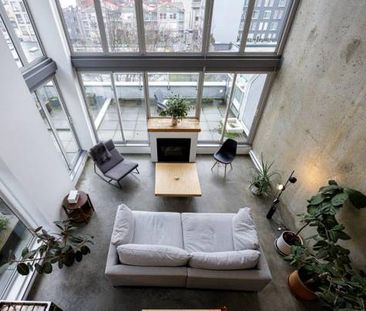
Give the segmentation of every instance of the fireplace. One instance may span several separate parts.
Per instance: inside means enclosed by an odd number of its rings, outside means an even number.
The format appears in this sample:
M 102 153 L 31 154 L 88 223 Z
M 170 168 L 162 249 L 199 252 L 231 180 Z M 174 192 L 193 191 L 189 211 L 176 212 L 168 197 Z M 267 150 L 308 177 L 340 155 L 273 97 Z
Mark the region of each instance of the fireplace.
M 199 120 L 190 118 L 181 120 L 176 126 L 172 126 L 172 122 L 170 118 L 150 118 L 148 121 L 148 128 L 152 162 L 195 162 L 196 158 L 198 133 L 201 131 Z
M 157 138 L 157 150 L 158 162 L 189 162 L 190 154 L 191 139 L 187 138 Z

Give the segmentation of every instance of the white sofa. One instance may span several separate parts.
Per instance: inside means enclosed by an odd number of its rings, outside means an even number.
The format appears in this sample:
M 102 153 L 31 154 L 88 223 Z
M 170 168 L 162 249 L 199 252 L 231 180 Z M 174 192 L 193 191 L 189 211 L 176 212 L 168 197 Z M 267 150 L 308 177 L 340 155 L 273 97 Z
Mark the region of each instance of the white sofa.
M 212 289 L 259 291 L 271 281 L 271 275 L 265 258 L 259 247 L 254 224 L 250 216 L 248 208 L 241 209 L 241 215 L 245 216 L 245 221 L 238 224 L 235 222 L 238 218 L 237 214 L 221 213 L 184 213 L 158 212 L 131 211 L 125 206 L 121 205 L 117 213 L 108 254 L 105 274 L 114 286 L 144 286 L 177 287 Z M 145 245 L 154 246 L 159 245 L 182 249 L 186 251 L 191 259 L 182 266 L 139 266 L 138 261 L 127 264 L 122 264 L 119 259 L 120 246 L 117 253 L 117 245 L 123 245 L 122 249 L 131 246 L 136 248 L 136 244 L 141 249 Z M 232 270 L 228 267 L 220 271 L 220 267 L 205 269 L 191 267 L 193 254 L 207 254 L 215 256 L 217 254 L 230 254 L 229 261 L 244 248 L 255 249 L 260 251 L 260 255 L 253 268 L 249 269 Z M 131 216 L 122 213 L 128 209 Z M 147 255 L 151 257 L 151 253 L 147 251 Z

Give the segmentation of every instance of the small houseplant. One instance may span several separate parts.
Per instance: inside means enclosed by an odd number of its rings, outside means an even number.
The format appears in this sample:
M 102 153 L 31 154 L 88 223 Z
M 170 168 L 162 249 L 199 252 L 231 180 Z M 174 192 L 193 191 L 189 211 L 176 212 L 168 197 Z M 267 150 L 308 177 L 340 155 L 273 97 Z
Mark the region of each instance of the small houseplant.
M 263 157 L 263 154 L 261 154 L 261 165 L 258 171 L 252 176 L 252 180 L 250 185 L 249 187 L 252 193 L 255 195 L 259 196 L 265 194 L 263 195 L 267 195 L 270 193 L 271 187 L 271 178 L 276 175 L 279 175 L 279 173 L 271 170 L 274 162 L 269 163 L 265 161 Z
M 31 250 L 26 247 L 23 249 L 20 258 L 11 257 L 8 263 L 9 265 L 16 264 L 17 272 L 22 275 L 27 275 L 35 269 L 39 273 L 43 273 L 50 274 L 53 270 L 53 264 L 57 263 L 59 268 L 68 267 L 72 266 L 75 261 L 80 262 L 84 256 L 90 253 L 89 245 L 93 244 L 93 237 L 89 235 L 74 234 L 76 227 L 73 226 L 69 220 L 54 222 L 60 231 L 59 233 L 49 233 L 41 227 L 34 230 L 34 235 L 37 237 L 38 247 Z
M 297 232 L 287 231 L 282 232 L 281 236 L 275 241 L 276 248 L 281 255 L 288 256 L 291 252 L 291 246 L 303 244 L 300 234 L 307 226 L 317 226 L 320 217 L 330 212 L 335 214 L 337 210 L 343 206 L 343 203 L 349 199 L 352 204 L 358 208 L 364 207 L 362 205 L 366 206 L 366 197 L 361 193 L 353 189 L 339 186 L 335 181 L 329 179 L 328 185 L 320 188 L 318 194 L 312 197 L 308 202 L 307 213 L 303 215 L 302 220 L 303 225 Z M 316 217 L 311 217 L 312 213 L 316 211 Z
M 307 211 L 302 217 L 306 226 L 310 226 L 316 228 L 317 234 L 309 238 L 312 242 L 312 247 L 308 248 L 301 244 L 293 245 L 291 254 L 285 258 L 297 269 L 290 274 L 288 283 L 291 291 L 297 298 L 309 300 L 319 297 L 329 310 L 364 310 L 366 301 L 366 273 L 352 267 L 349 255 L 350 251 L 339 244 L 339 240 L 347 240 L 351 237 L 346 233 L 344 225 L 340 224 L 336 218 L 337 211 L 349 200 L 354 207 L 359 208 L 366 207 L 366 196 L 356 190 L 339 186 L 335 181 L 330 180 L 328 185 L 319 189 L 319 193 L 311 198 L 307 207 Z
M 8 218 L 7 218 L 4 216 L 0 214 L 0 233 L 5 230 L 7 229 L 9 221 Z
M 165 109 L 164 109 L 160 112 L 160 116 L 171 116 L 172 118 L 172 126 L 176 126 L 178 122 L 178 120 L 180 120 L 187 116 L 190 109 L 190 107 L 188 101 L 178 95 L 174 95 L 168 99 L 168 102 Z

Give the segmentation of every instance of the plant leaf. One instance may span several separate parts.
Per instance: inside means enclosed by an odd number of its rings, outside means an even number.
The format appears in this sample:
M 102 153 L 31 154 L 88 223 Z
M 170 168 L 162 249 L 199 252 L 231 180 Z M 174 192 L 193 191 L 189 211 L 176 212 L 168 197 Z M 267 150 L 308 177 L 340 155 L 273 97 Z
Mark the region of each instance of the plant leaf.
M 17 270 L 19 274 L 24 275 L 28 275 L 30 271 L 28 265 L 22 262 L 18 264 L 17 265 Z
M 366 196 L 362 193 L 356 190 L 349 188 L 344 188 L 344 190 L 348 195 L 349 199 L 354 206 L 355 207 L 359 209 L 361 208 L 365 208 L 366 206 Z

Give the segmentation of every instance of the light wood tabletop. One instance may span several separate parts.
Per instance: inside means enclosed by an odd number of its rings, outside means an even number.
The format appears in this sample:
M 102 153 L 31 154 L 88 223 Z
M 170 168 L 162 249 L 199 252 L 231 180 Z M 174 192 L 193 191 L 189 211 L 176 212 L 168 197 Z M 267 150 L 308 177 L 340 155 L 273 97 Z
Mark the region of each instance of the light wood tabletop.
M 186 197 L 197 196 L 201 196 L 202 194 L 197 170 L 196 163 L 156 163 L 155 170 L 155 195 L 158 196 Z

